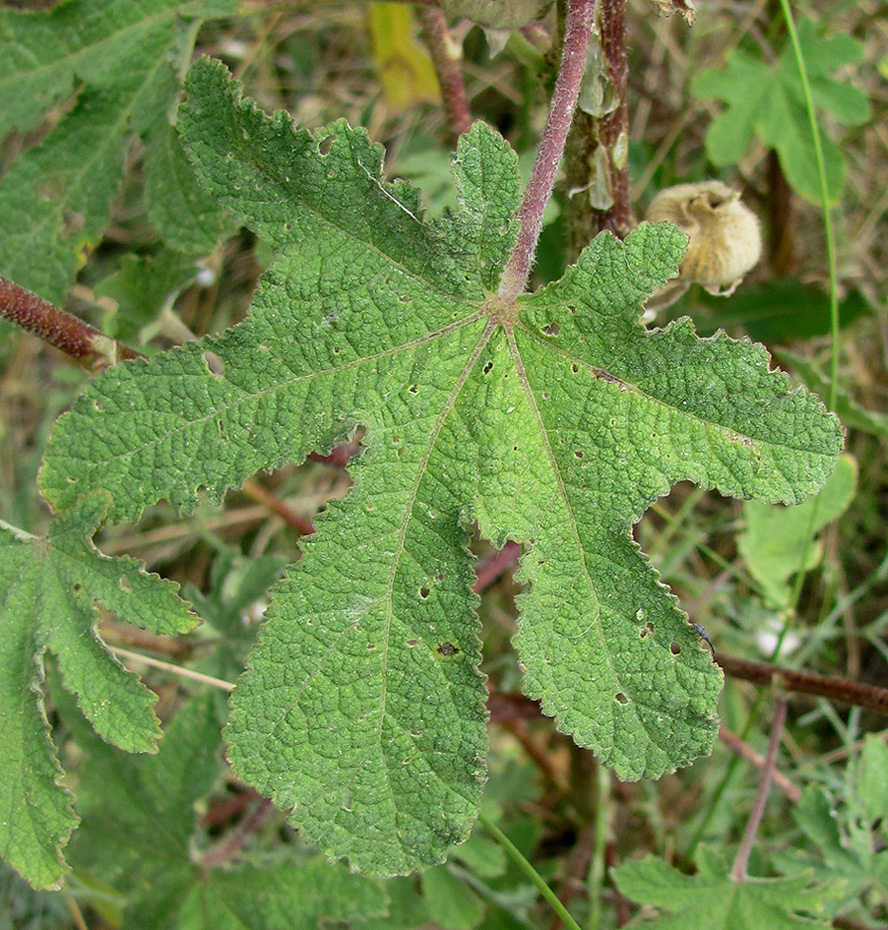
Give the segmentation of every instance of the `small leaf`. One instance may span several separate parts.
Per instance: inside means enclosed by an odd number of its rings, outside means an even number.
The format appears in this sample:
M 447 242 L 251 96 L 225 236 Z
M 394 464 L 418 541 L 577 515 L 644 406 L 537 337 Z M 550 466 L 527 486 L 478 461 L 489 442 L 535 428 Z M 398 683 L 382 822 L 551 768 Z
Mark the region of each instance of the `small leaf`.
M 471 930 L 481 922 L 485 914 L 485 907 L 483 902 L 467 884 L 448 870 L 447 866 L 439 866 L 425 872 L 422 877 L 422 887 L 429 916 L 433 922 L 443 930 Z
M 864 745 L 861 757 L 859 781 L 857 791 L 864 806 L 865 814 L 872 822 L 885 817 L 888 810 L 888 747 L 873 734 L 866 734 L 864 741 Z
M 842 455 L 835 470 L 817 496 L 792 509 L 770 506 L 753 501 L 744 502 L 743 509 L 745 527 L 738 537 L 738 548 L 749 572 L 762 586 L 765 596 L 776 606 L 788 606 L 790 595 L 788 580 L 800 570 L 809 570 L 818 564 L 822 554 L 820 545 L 812 535 L 838 518 L 847 508 L 856 493 L 858 463 L 849 455 Z
M 788 181 L 801 196 L 818 205 L 820 201 L 820 181 L 803 87 L 792 48 L 788 44 L 773 66 L 751 58 L 739 50 L 728 55 L 728 67 L 722 71 L 705 70 L 697 74 L 691 84 L 692 93 L 700 99 L 721 99 L 728 105 L 706 132 L 707 155 L 718 166 L 740 162 L 754 133 L 763 144 L 776 150 Z M 799 23 L 799 37 L 815 105 L 830 111 L 842 125 L 860 125 L 870 118 L 870 108 L 866 97 L 859 89 L 828 78 L 831 71 L 862 58 L 863 46 L 849 36 L 819 37 L 813 20 L 805 19 Z M 832 203 L 838 200 L 844 183 L 845 161 L 840 149 L 825 133 L 821 133 L 829 196 Z
M 54 523 L 46 540 L 0 526 L 0 624 L 4 633 L 0 639 L 0 728 L 0 780 L 6 789 L 0 794 L 0 853 L 37 887 L 57 887 L 66 869 L 60 853 L 77 821 L 70 808 L 70 798 L 61 786 L 61 770 L 49 733 L 42 694 L 43 654 L 47 648 L 56 654 L 66 688 L 77 696 L 79 706 L 102 738 L 127 751 L 153 752 L 160 730 L 152 709 L 156 697 L 110 656 L 94 632 L 98 604 L 157 634 L 189 631 L 198 620 L 175 595 L 178 586 L 147 573 L 131 558 L 110 559 L 100 554 L 87 540 L 106 514 L 107 498 L 97 494 L 87 499 L 80 508 Z
M 682 875 L 658 858 L 651 856 L 619 866 L 612 875 L 621 893 L 640 903 L 654 906 L 666 912 L 650 920 L 635 918 L 628 927 L 670 930 L 697 930 L 703 926 L 708 930 L 782 930 L 827 930 L 829 923 L 809 917 L 821 913 L 827 900 L 835 894 L 837 887 L 823 886 L 809 889 L 810 875 L 802 875 L 792 878 L 764 879 L 751 878 L 744 882 L 733 882 L 726 866 L 711 849 L 702 846 L 697 857 L 699 872 L 693 876 Z
M 864 822 L 859 815 L 861 794 L 854 778 L 856 766 L 852 765 L 847 772 L 845 802 L 838 807 L 819 785 L 808 785 L 793 812 L 793 819 L 802 832 L 804 838 L 788 850 L 775 854 L 774 860 L 778 868 L 789 870 L 803 868 L 811 869 L 815 883 L 835 887 L 837 893 L 826 903 L 828 917 L 854 906 L 862 895 L 878 888 L 884 896 L 888 891 L 888 852 L 873 826 L 881 821 L 885 808 L 881 807 L 875 821 Z M 881 795 L 886 794 L 882 784 Z

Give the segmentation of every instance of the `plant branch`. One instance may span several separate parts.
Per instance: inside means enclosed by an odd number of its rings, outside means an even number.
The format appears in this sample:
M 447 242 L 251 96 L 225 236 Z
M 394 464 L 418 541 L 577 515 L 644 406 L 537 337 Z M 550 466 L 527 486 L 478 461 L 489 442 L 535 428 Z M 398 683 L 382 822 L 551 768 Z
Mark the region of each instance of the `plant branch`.
M 476 593 L 479 593 L 491 585 L 509 568 L 516 563 L 521 554 L 521 549 L 519 543 L 509 540 L 498 554 L 482 565 L 477 568 L 477 578 L 472 590 Z
M 169 672 L 180 677 L 187 678 L 229 692 L 234 689 L 234 684 L 225 681 L 187 668 L 160 660 L 116 646 L 106 645 L 108 651 L 118 656 L 143 663 L 150 666 Z
M 761 771 L 763 771 L 767 761 L 765 758 L 737 735 L 722 725 L 719 729 L 718 736 L 723 743 L 740 757 Z M 775 769 L 773 773 L 773 780 L 776 787 L 793 803 L 797 803 L 801 797 L 801 790 L 781 772 Z
M 469 131 L 472 121 L 460 63 L 461 55 L 460 47 L 451 38 L 443 11 L 437 6 L 417 6 L 416 12 L 422 28 L 423 35 L 430 52 L 441 91 L 443 108 L 451 130 L 457 137 Z
M 491 834 L 521 871 L 525 874 L 569 930 L 580 930 L 579 926 L 533 866 L 499 828 L 483 814 L 479 814 L 479 823 Z
M 586 63 L 587 53 L 594 15 L 595 0 L 570 0 L 560 66 L 546 124 L 535 163 L 519 212 L 519 230 L 516 244 L 500 282 L 499 297 L 512 304 L 525 289 L 534 258 L 542 224 L 543 212 L 551 194 L 575 111 Z
M 786 669 L 766 663 L 754 662 L 718 653 L 715 659 L 729 677 L 745 680 L 762 687 L 770 687 L 777 679 L 784 691 L 819 696 L 834 701 L 877 711 L 888 716 L 888 688 L 855 682 L 836 676 L 827 676 L 809 672 Z M 541 715 L 536 701 L 516 695 L 502 695 L 492 694 L 488 703 L 493 720 L 516 719 L 533 719 Z
M 250 498 L 262 504 L 279 516 L 292 528 L 302 535 L 309 535 L 315 533 L 315 527 L 310 519 L 296 512 L 285 503 L 253 479 L 246 479 L 243 484 L 243 491 Z
M 111 365 L 123 360 L 139 358 L 140 354 L 122 345 L 75 317 L 7 279 L 0 276 L 0 317 L 7 319 L 56 347 L 74 359 Z
M 273 801 L 263 798 L 249 815 L 223 840 L 219 844 L 203 853 L 198 863 L 204 868 L 218 868 L 230 862 L 245 845 L 250 837 L 261 829 L 275 810 Z
M 827 676 L 809 672 L 781 668 L 768 663 L 761 663 L 718 654 L 717 661 L 728 676 L 749 681 L 760 686 L 769 686 L 777 679 L 786 691 L 819 696 L 850 705 L 862 707 L 888 715 L 888 688 L 856 682 L 836 676 Z
M 768 751 L 753 809 L 731 871 L 731 880 L 736 883 L 745 882 L 748 878 L 748 862 L 765 808 L 785 722 L 787 706 L 785 699 L 777 697 Z
M 601 82 L 607 82 L 608 91 L 598 112 L 579 111 L 574 121 L 565 151 L 565 175 L 569 198 L 566 213 L 568 236 L 568 258 L 571 262 L 600 231 L 609 230 L 622 240 L 633 227 L 628 172 L 628 115 L 627 90 L 628 74 L 625 31 L 625 0 L 601 0 L 599 19 L 602 67 Z M 612 100 L 606 107 L 603 102 L 608 96 Z

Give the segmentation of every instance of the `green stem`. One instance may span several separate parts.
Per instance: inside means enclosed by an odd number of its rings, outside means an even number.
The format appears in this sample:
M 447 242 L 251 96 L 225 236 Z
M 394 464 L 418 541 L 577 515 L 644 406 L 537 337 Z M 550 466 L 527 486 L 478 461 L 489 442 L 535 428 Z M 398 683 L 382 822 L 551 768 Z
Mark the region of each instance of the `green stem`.
M 780 4 L 799 71 L 814 147 L 820 185 L 827 253 L 830 295 L 831 347 L 830 384 L 828 406 L 834 410 L 836 405 L 838 370 L 839 322 L 837 268 L 836 249 L 821 136 L 806 66 L 789 0 L 780 0 Z M 726 774 L 715 794 L 700 826 L 696 832 L 685 855 L 689 859 L 712 820 L 729 783 L 740 762 L 739 757 L 734 756 Z M 790 602 L 793 606 L 798 603 L 805 574 L 803 567 L 806 563 L 807 551 L 803 555 Z M 751 711 L 741 738 L 746 740 L 757 716 L 763 697 L 760 693 Z M 788 615 L 771 658 L 772 663 L 778 657 L 789 628 Z M 816 515 L 816 505 L 810 518 L 812 531 Z
M 821 204 L 823 213 L 828 264 L 831 331 L 830 383 L 828 405 L 833 411 L 836 405 L 838 370 L 839 316 L 838 280 L 835 236 L 832 221 L 828 185 L 821 136 L 806 66 L 789 0 L 779 0 L 782 10 L 801 79 L 809 123 L 812 133 L 820 187 Z M 806 573 L 805 568 L 817 513 L 816 501 L 809 520 L 808 544 L 803 552 L 793 589 L 790 603 L 793 609 L 799 600 Z M 789 628 L 788 614 L 772 655 L 772 661 L 778 657 Z
M 597 795 L 595 813 L 594 846 L 590 863 L 587 882 L 589 901 L 589 913 L 588 924 L 589 930 L 598 930 L 601 922 L 601 904 L 606 872 L 606 859 L 607 845 L 610 833 L 610 825 L 611 805 L 610 801 L 611 785 L 611 772 L 599 764 L 596 768 Z
M 837 388 L 838 366 L 839 313 L 837 261 L 835 237 L 832 221 L 829 194 L 821 136 L 805 62 L 799 40 L 789 0 L 780 0 L 781 5 L 799 71 L 804 93 L 806 108 L 813 138 L 821 192 L 821 202 L 823 211 L 828 263 L 830 291 L 830 309 L 832 346 L 831 361 L 831 379 L 829 401 L 829 409 L 835 409 Z
M 479 822 L 494 838 L 503 848 L 506 853 L 539 891 L 542 896 L 552 908 L 561 920 L 566 928 L 570 930 L 582 930 L 577 923 L 532 865 L 500 829 L 483 815 L 479 814 Z

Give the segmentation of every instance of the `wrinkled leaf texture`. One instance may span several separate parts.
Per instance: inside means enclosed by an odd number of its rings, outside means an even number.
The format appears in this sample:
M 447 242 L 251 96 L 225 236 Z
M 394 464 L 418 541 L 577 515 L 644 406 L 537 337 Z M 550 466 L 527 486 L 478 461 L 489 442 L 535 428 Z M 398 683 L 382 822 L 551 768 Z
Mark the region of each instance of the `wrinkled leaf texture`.
M 258 469 L 278 466 L 364 431 L 364 453 L 351 469 L 357 483 L 345 502 L 331 505 L 299 562 L 276 587 L 268 619 L 232 698 L 229 757 L 238 775 L 287 809 L 306 839 L 361 870 L 394 875 L 437 862 L 466 837 L 477 811 L 485 774 L 485 698 L 469 543 L 472 522 L 497 546 L 511 538 L 523 544 L 521 618 L 516 642 L 526 674 L 525 689 L 563 729 L 626 779 L 660 776 L 708 751 L 717 729 L 714 708 L 722 676 L 630 535 L 631 525 L 675 482 L 686 478 L 729 495 L 795 502 L 823 483 L 842 445 L 841 429 L 816 398 L 771 370 L 765 349 L 720 335 L 701 341 L 687 319 L 652 333 L 638 323 L 641 301 L 674 273 L 686 241 L 676 227 L 642 225 L 624 242 L 600 235 L 561 280 L 510 305 L 495 297 L 499 278 L 514 242 L 519 194 L 515 155 L 499 135 L 480 123 L 460 140 L 453 168 L 461 209 L 427 222 L 413 188 L 382 178 L 382 149 L 340 121 L 314 135 L 294 127 L 287 113 L 262 114 L 217 61 L 200 60 L 190 72 L 179 130 L 202 183 L 223 205 L 276 247 L 277 259 L 258 285 L 248 321 L 221 336 L 109 371 L 97 380 L 53 432 L 42 474 L 43 493 L 61 511 L 94 486 L 114 492 L 112 519 L 134 520 L 160 495 L 187 510 L 202 488 L 213 501 Z

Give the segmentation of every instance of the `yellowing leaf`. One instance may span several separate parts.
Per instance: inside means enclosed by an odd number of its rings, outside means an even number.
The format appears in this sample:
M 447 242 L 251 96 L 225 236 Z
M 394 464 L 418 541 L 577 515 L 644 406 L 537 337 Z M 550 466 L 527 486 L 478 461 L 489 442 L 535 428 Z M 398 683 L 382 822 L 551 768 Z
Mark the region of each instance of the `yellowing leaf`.
M 415 25 L 411 8 L 401 3 L 373 3 L 370 7 L 370 27 L 374 58 L 383 88 L 386 101 L 394 112 L 402 111 L 422 102 L 440 102 L 440 88 L 430 57 L 422 45 L 415 39 Z

